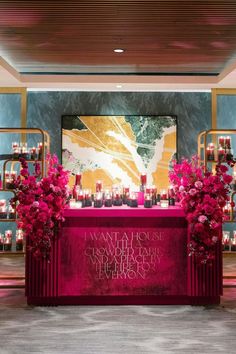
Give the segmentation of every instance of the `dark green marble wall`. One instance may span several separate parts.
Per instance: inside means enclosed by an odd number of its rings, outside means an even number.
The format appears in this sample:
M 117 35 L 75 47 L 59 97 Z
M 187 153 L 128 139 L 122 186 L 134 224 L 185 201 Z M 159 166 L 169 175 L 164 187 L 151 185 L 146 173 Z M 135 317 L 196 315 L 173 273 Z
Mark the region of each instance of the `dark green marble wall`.
M 189 156 L 197 152 L 197 136 L 200 131 L 211 128 L 211 94 L 203 92 L 162 92 L 156 93 L 122 92 L 30 92 L 28 95 L 28 127 L 39 127 L 50 132 L 51 140 L 51 150 L 61 156 L 61 116 L 65 114 L 96 115 L 118 115 L 129 114 L 134 115 L 138 114 L 147 115 L 177 115 L 178 121 L 178 146 L 179 156 Z

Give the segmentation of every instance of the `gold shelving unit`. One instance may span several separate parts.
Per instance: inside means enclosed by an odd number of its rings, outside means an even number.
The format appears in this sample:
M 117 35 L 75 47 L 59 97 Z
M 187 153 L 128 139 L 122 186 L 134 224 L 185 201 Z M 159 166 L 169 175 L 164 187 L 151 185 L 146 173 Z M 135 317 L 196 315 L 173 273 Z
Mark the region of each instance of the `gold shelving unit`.
M 36 160 L 27 159 L 26 162 L 31 163 L 39 162 L 41 165 L 41 176 L 44 177 L 47 173 L 47 169 L 46 156 L 50 151 L 50 138 L 49 134 L 45 131 L 39 128 L 0 128 L 0 137 L 1 133 L 8 134 L 19 134 L 19 141 L 23 143 L 27 141 L 27 135 L 37 134 L 41 137 L 39 139 L 42 144 L 42 152 L 40 160 L 36 159 Z M 14 190 L 6 188 L 5 177 L 5 172 L 8 165 L 10 171 L 14 170 L 15 165 L 20 163 L 19 159 L 11 158 L 9 153 L 9 157 L 4 160 L 2 171 L 2 176 L 3 178 L 2 183 L 3 187 L 0 192 L 9 192 L 15 194 Z M 15 251 L 17 252 L 9 251 L 0 251 L 0 254 L 5 255 L 23 255 L 26 253 L 23 251 Z M 8 218 L 0 219 L 0 222 L 15 222 L 17 217 L 15 214 L 15 218 Z
M 209 168 L 209 165 L 211 165 L 211 169 L 218 162 L 216 161 L 208 161 L 207 158 L 206 150 L 207 146 L 207 143 L 212 142 L 213 142 L 216 147 L 217 143 L 218 136 L 223 135 L 236 135 L 236 129 L 209 129 L 211 130 L 206 130 L 199 133 L 198 138 L 198 155 L 200 160 L 199 161 L 200 164 L 205 166 L 205 169 Z M 230 211 L 230 219 L 224 222 L 231 223 L 235 223 L 236 219 L 234 219 L 234 211 L 233 206 L 231 206 Z M 234 193 L 231 193 L 231 202 L 233 201 L 236 194 L 236 192 L 232 192 Z

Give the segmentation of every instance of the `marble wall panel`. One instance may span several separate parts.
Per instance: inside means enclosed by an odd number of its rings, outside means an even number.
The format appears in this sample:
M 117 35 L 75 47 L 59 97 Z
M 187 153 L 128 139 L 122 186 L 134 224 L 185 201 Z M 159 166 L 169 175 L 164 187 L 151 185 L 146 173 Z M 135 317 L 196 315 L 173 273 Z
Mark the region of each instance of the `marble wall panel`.
M 156 93 L 130 92 L 52 92 L 29 92 L 28 97 L 28 127 L 39 127 L 49 131 L 51 138 L 51 150 L 61 157 L 61 116 L 73 114 L 90 115 L 122 115 L 126 114 L 149 115 L 168 115 L 170 114 L 177 115 L 178 121 L 178 144 L 179 156 L 189 156 L 197 152 L 197 136 L 200 131 L 211 128 L 211 94 L 204 92 L 162 92 Z

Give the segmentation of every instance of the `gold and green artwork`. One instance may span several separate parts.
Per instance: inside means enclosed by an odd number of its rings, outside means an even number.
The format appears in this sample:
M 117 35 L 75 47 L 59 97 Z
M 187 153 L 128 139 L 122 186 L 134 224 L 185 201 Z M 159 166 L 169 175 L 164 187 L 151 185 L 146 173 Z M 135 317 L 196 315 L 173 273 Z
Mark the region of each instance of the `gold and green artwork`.
M 74 115 L 72 116 L 62 116 L 62 160 L 63 166 L 74 174 L 81 171 L 83 188 L 87 188 L 93 191 L 97 180 L 102 180 L 104 188 L 109 187 L 115 184 L 127 186 L 134 190 L 138 190 L 140 183 L 140 175 L 146 172 L 148 185 L 156 185 L 159 189 L 168 187 L 168 173 L 171 162 L 176 157 L 177 145 L 177 118 L 173 116 L 123 115 L 90 116 Z

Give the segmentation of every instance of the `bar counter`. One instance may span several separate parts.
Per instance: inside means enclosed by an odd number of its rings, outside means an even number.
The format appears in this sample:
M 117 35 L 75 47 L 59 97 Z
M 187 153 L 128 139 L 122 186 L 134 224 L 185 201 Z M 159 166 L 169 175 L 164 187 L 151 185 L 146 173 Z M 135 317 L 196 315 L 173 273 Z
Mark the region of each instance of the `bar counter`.
M 52 305 L 99 304 L 103 305 L 116 304 L 189 304 L 195 305 L 210 304 L 219 304 L 222 290 L 222 258 L 220 244 L 216 248 L 216 259 L 212 267 L 206 265 L 197 266 L 193 258 L 188 256 L 187 248 L 188 238 L 188 227 L 183 210 L 178 206 L 166 208 L 154 207 L 146 210 L 142 205 L 136 208 L 124 207 L 98 208 L 66 209 L 64 214 L 65 218 L 60 236 L 53 244 L 51 262 L 37 261 L 27 251 L 26 264 L 26 293 L 28 304 L 41 305 Z

